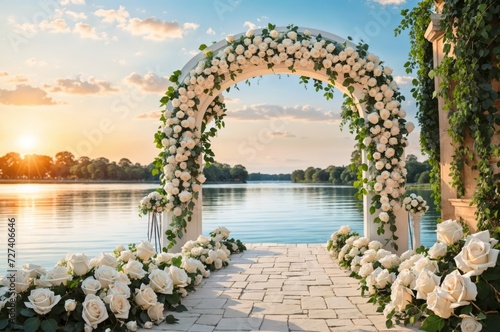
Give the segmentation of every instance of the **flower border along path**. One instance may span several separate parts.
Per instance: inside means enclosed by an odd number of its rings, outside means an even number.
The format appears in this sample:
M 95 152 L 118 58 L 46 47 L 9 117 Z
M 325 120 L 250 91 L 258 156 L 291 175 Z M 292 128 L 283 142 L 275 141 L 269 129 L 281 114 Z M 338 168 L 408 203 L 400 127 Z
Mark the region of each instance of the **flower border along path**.
M 214 271 L 228 265 L 229 254 L 247 249 L 239 240 L 228 239 L 229 231 L 223 227 L 219 227 L 207 237 L 200 235 L 196 241 L 189 241 L 184 245 L 182 253 L 175 254 L 163 253 L 156 253 L 153 244 L 144 240 L 139 245 L 131 244 L 128 249 L 121 245 L 111 253 L 101 253 L 98 257 L 90 259 L 84 254 L 68 254 L 66 258 L 59 261 L 53 269 L 48 271 L 38 265 L 30 264 L 15 272 L 11 272 L 0 282 L 0 331 L 50 332 L 59 331 L 77 332 L 82 331 L 135 331 L 140 327 L 150 328 L 163 322 L 174 323 L 178 320 L 172 315 L 165 316 L 164 312 L 166 308 L 175 314 L 187 310 L 180 301 L 207 277 Z

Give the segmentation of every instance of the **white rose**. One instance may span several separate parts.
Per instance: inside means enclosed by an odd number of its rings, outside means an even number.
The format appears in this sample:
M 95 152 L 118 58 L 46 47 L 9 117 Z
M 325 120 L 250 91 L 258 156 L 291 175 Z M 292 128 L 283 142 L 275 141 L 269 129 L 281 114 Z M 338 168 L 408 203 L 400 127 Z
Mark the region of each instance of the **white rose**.
M 107 293 L 107 295 L 121 295 L 127 298 L 129 298 L 131 294 L 130 288 L 127 284 L 120 281 L 115 281 L 115 283 L 111 285 L 109 285 L 109 289 Z
M 90 295 L 86 295 L 84 302 L 82 304 L 83 308 L 82 317 L 86 323 L 90 326 L 95 329 L 99 323 L 103 322 L 109 317 L 104 303 L 99 297 L 93 294 L 88 294 Z
M 353 242 L 353 245 L 358 248 L 360 248 L 368 245 L 369 243 L 369 239 L 366 237 L 361 237 Z
M 396 278 L 395 273 L 390 273 L 386 268 L 379 273 L 377 275 L 375 279 L 376 281 L 376 287 L 380 289 L 385 288 L 388 284 L 393 283 Z
M 123 295 L 115 294 L 117 295 L 109 295 L 104 298 L 104 301 L 109 304 L 111 310 L 117 319 L 127 319 L 129 315 L 129 312 L 131 307 L 130 303 L 127 298 Z
M 144 261 L 147 261 L 150 257 L 154 255 L 156 251 L 155 250 L 155 246 L 148 241 L 141 241 L 141 243 L 136 247 L 137 249 L 137 257 L 138 257 Z
M 389 255 L 392 255 L 392 252 L 389 251 L 384 249 L 379 249 L 381 250 L 376 251 L 376 260 L 380 260 L 385 257 Z
M 413 288 L 416 276 L 415 275 L 411 270 L 407 269 L 402 269 L 404 270 L 401 270 L 397 277 L 396 283 L 397 281 L 406 287 L 410 287 Z
M 158 323 L 161 322 L 164 318 L 163 314 L 164 310 L 164 304 L 159 302 L 154 305 L 148 308 L 147 313 L 150 319 Z
M 428 253 L 430 257 L 434 259 L 438 259 L 446 255 L 447 251 L 447 246 L 445 243 L 437 242 L 429 249 Z
M 465 243 L 461 251 L 454 259 L 458 268 L 469 276 L 480 275 L 487 269 L 495 266 L 498 258 L 499 250 L 493 249 L 490 240 L 489 231 L 483 231 L 472 235 L 468 235 Z
M 366 250 L 363 254 L 361 263 L 362 265 L 366 263 L 371 263 L 377 259 L 377 251 L 374 249 L 368 249 L 370 250 Z
M 102 265 L 95 270 L 94 275 L 95 279 L 99 280 L 103 288 L 107 288 L 110 284 L 114 283 L 117 277 L 117 272 L 115 268 L 109 266 L 103 265 Z
M 153 323 L 150 321 L 144 323 L 144 328 L 147 329 L 151 329 L 153 327 Z
M 77 276 L 81 276 L 88 273 L 90 270 L 90 259 L 84 254 L 69 254 L 67 255 L 66 256 L 66 261 L 68 262 L 68 266 Z
M 118 266 L 118 262 L 116 257 L 112 254 L 108 253 L 100 253 L 97 257 L 92 259 L 90 262 L 90 266 L 93 267 L 99 267 L 103 265 L 109 266 L 115 268 Z
M 478 293 L 477 289 L 476 284 L 471 281 L 470 277 L 464 276 L 460 274 L 458 270 L 454 270 L 454 271 L 447 275 L 444 279 L 441 285 L 441 289 L 449 295 L 450 301 L 452 298 L 452 307 L 454 308 L 460 306 L 467 305 L 472 301 L 476 300 L 477 293 Z
M 227 35 L 226 37 L 226 41 L 229 43 L 234 42 L 234 35 Z
M 438 316 L 445 319 L 449 318 L 453 313 L 453 308 L 451 308 L 451 303 L 448 298 L 447 293 L 438 287 L 435 287 L 434 291 L 427 295 L 427 308 L 431 310 Z
M 45 272 L 47 272 L 42 266 L 34 264 L 25 264 L 22 270 L 27 272 L 29 273 L 29 277 L 34 278 L 35 278 L 47 273 Z
M 75 311 L 77 303 L 74 299 L 66 299 L 64 307 L 67 312 Z
M 197 242 L 203 245 L 208 244 L 211 240 L 210 238 L 203 235 L 199 235 L 196 241 Z
M 384 268 L 389 269 L 399 264 L 399 257 L 395 254 L 390 254 L 392 255 L 388 255 L 380 259 L 379 261 L 382 265 Z
M 383 246 L 381 242 L 374 240 L 369 242 L 368 247 L 370 249 L 378 250 L 379 249 L 383 247 L 381 246 Z
M 223 265 L 222 262 L 223 261 L 219 258 L 218 258 L 214 261 L 214 265 L 216 269 L 221 269 Z
M 39 280 L 35 280 L 35 284 L 43 287 L 58 286 L 61 284 L 66 285 L 68 280 L 72 280 L 72 276 L 69 273 L 67 267 L 63 266 L 56 266 L 55 268 L 49 271 L 44 275 L 41 276 Z
M 92 294 L 96 294 L 98 290 L 100 290 L 102 286 L 100 282 L 92 277 L 87 277 L 82 283 L 81 287 L 85 295 Z
M 391 302 L 399 313 L 400 312 L 404 311 L 407 305 L 412 303 L 413 297 L 413 292 L 407 287 L 399 283 L 394 283 L 391 288 L 391 296 L 390 294 Z
M 130 321 L 126 323 L 126 328 L 127 326 L 128 331 L 132 331 L 133 332 L 137 331 L 138 327 L 136 321 Z
M 157 303 L 157 296 L 153 289 L 149 286 L 147 286 L 143 284 L 141 284 L 140 289 L 136 289 L 135 292 L 134 302 L 143 310 L 145 310 L 149 308 L 153 305 Z
M 388 222 L 390 219 L 389 214 L 386 212 L 381 212 L 379 215 L 380 220 L 383 222 Z
M 163 270 L 157 269 L 150 273 L 149 277 L 150 281 L 149 285 L 155 292 L 165 294 L 172 294 L 173 290 L 173 283 L 171 278 L 168 272 Z
M 478 332 L 482 330 L 482 324 L 479 322 L 473 317 L 466 315 L 459 315 L 462 319 L 460 326 L 462 332 Z
M 188 277 L 186 271 L 177 267 L 173 265 L 169 267 L 169 273 L 171 278 L 174 285 L 180 287 L 184 287 L 188 285 Z
M 415 286 L 413 287 L 417 292 L 416 299 L 427 299 L 427 294 L 431 293 L 436 288 L 434 287 L 439 286 L 440 281 L 440 277 L 436 275 L 432 272 L 424 268 L 417 276 L 415 282 Z
M 26 291 L 29 288 L 31 280 L 30 274 L 31 274 L 29 271 L 19 270 L 14 273 L 9 272 L 6 275 L 1 281 L 1 284 L 6 287 L 3 289 L 6 289 L 10 287 L 10 283 L 12 279 L 14 279 L 15 289 L 15 293 L 19 294 Z M 51 286 L 50 282 L 46 287 L 50 287 Z
M 119 255 L 118 259 L 124 262 L 127 262 L 132 259 L 135 259 L 136 255 L 135 253 L 129 250 L 125 250 L 120 252 L 120 257 Z
M 131 279 L 141 279 L 146 275 L 146 271 L 143 268 L 143 264 L 140 262 L 136 260 L 130 260 L 121 268 L 123 268 L 123 272 L 130 276 Z
M 459 241 L 459 240 L 463 238 L 463 227 L 459 223 L 455 221 L 450 219 L 437 224 L 437 240 L 442 243 L 444 243 L 448 245 L 452 245 Z
M 28 298 L 29 302 L 24 303 L 27 308 L 32 308 L 37 314 L 44 315 L 50 312 L 53 307 L 61 300 L 61 296 L 59 295 L 56 296 L 52 290 L 45 288 L 39 288 L 37 289 L 32 289 Z
M 408 132 L 409 133 L 410 133 L 414 130 L 415 126 L 412 122 L 407 122 L 405 125 L 405 127 Z
M 415 251 L 413 250 L 408 250 L 399 256 L 401 261 L 405 261 L 412 258 L 415 254 Z M 416 258 L 415 262 L 417 260 Z M 420 259 L 420 256 L 419 257 Z
M 368 276 L 374 271 L 373 266 L 371 263 L 366 263 L 360 266 L 362 267 L 359 270 L 358 274 L 362 277 L 366 277 Z
M 369 122 L 373 124 L 377 124 L 379 120 L 379 115 L 375 112 L 371 113 L 370 113 L 367 118 Z
M 156 256 L 156 260 L 157 264 L 164 263 L 169 265 L 172 263 L 172 259 L 178 256 L 170 253 L 161 253 Z
M 338 234 L 342 235 L 346 235 L 350 233 L 350 229 L 351 230 L 349 226 L 344 226 L 346 225 L 342 226 L 341 227 L 338 232 Z
M 116 277 L 115 280 L 114 284 L 118 283 L 118 282 L 122 283 L 126 285 L 130 285 L 131 283 L 130 279 L 126 274 L 121 271 L 122 272 L 118 272 Z M 111 288 L 111 285 L 110 286 Z
M 412 268 L 412 269 L 416 275 L 420 274 L 423 269 L 426 269 L 434 273 L 440 272 L 436 261 L 431 260 L 427 257 L 422 257 L 415 262 Z

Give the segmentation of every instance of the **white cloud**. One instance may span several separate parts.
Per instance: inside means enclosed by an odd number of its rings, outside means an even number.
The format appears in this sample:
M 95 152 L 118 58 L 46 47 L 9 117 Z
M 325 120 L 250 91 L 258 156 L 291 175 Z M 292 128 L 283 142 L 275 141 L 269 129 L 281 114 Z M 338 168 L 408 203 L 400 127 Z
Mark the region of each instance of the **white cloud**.
M 64 12 L 66 14 L 72 18 L 72 19 L 77 20 L 85 20 L 87 19 L 87 15 L 86 14 L 82 12 L 78 13 L 73 11 L 68 10 Z
M 195 56 L 199 53 L 199 51 L 193 50 L 188 50 L 185 48 L 181 48 L 182 52 L 187 55 L 194 57 Z
M 112 87 L 111 82 L 107 81 L 100 81 L 93 77 L 89 77 L 87 80 L 83 80 L 79 77 L 75 79 L 56 79 L 56 85 L 50 90 L 53 92 L 63 92 L 71 94 L 88 95 L 103 94 L 107 94 L 111 93 L 118 92 L 118 89 Z
M 65 20 L 62 18 L 57 18 L 52 21 L 49 21 L 45 20 L 40 23 L 40 28 L 45 31 L 56 33 L 61 33 L 70 32 L 70 30 L 67 25 Z
M 95 40 L 104 39 L 108 38 L 106 33 L 102 33 L 98 34 L 95 29 L 95 28 L 85 23 L 80 22 L 75 25 L 75 26 L 73 31 L 79 34 L 81 38 L 88 39 L 93 39 Z
M 65 6 L 69 4 L 81 5 L 85 5 L 85 0 L 63 0 L 59 3 L 63 6 Z
M 186 30 L 190 29 L 194 30 L 198 29 L 200 25 L 196 23 L 191 22 L 187 22 L 183 24 L 183 28 Z
M 8 80 L 9 82 L 20 83 L 24 83 L 28 82 L 28 78 L 24 75 L 20 74 L 13 77 Z
M 384 6 L 391 5 L 401 5 L 405 3 L 407 1 L 405 0 L 371 0 Z
M 252 29 L 252 30 L 256 28 L 256 24 L 253 23 L 249 21 L 245 21 L 243 25 L 243 27 L 248 27 L 248 29 Z
M 137 119 L 148 119 L 159 120 L 161 116 L 161 111 L 157 110 L 153 110 L 155 111 L 145 112 L 147 113 L 142 113 L 136 116 Z
M 115 10 L 115 9 L 106 10 L 102 9 L 100 9 L 94 12 L 94 15 L 101 17 L 103 22 L 110 23 L 117 22 L 121 24 L 124 24 L 130 16 L 128 11 L 123 6 L 119 6 L 119 8 Z
M 9 75 L 8 72 L 2 71 L 0 71 L 0 77 L 4 77 Z
M 0 104 L 18 106 L 28 106 L 49 105 L 53 105 L 58 104 L 52 98 L 47 95 L 47 92 L 40 88 L 22 84 L 16 86 L 15 90 L 10 90 L 0 89 Z
M 395 76 L 394 79 L 395 82 L 400 85 L 404 85 L 411 84 L 414 77 L 410 76 Z
M 33 57 L 28 59 L 24 62 L 29 66 L 45 66 L 48 64 L 44 61 L 42 61 L 37 59 Z
M 134 85 L 139 87 L 143 92 L 152 93 L 164 93 L 167 89 L 170 83 L 167 77 L 163 77 L 159 76 L 152 72 L 149 72 L 142 76 L 140 74 L 133 72 L 125 78 L 125 82 L 130 85 Z
M 183 30 L 179 23 L 175 21 L 171 22 L 160 21 L 153 18 L 148 18 L 143 20 L 138 18 L 131 18 L 124 29 L 129 32 L 133 35 L 137 36 L 141 36 L 146 39 L 158 41 L 164 40 L 168 38 L 181 38 L 182 36 Z
M 216 34 L 214 30 L 210 27 L 210 29 L 209 27 L 206 31 L 206 34 L 210 35 L 214 35 Z
M 340 122 L 340 115 L 331 111 L 324 112 L 324 111 L 316 109 L 309 105 L 286 106 L 267 104 L 255 104 L 257 105 L 246 106 L 240 109 L 234 110 L 228 110 L 228 115 L 231 119 L 244 120 L 263 120 L 277 118 L 287 119 L 293 121 L 303 121 L 310 122 L 323 121 Z

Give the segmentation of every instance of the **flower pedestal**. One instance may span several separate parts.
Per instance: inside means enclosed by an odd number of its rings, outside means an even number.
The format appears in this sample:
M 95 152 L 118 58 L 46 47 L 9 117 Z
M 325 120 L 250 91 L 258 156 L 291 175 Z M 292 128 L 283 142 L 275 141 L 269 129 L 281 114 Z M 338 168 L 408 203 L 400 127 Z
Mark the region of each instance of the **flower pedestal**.
M 154 239 L 154 243 L 156 252 L 160 253 L 162 249 L 162 214 L 153 212 L 148 215 L 148 241 L 152 244 Z
M 421 232 L 420 223 L 421 219 L 421 215 L 410 213 L 409 216 L 409 221 L 410 232 L 412 236 L 412 249 L 416 249 L 416 248 L 420 247 L 421 243 L 420 244 L 421 239 L 420 238 Z

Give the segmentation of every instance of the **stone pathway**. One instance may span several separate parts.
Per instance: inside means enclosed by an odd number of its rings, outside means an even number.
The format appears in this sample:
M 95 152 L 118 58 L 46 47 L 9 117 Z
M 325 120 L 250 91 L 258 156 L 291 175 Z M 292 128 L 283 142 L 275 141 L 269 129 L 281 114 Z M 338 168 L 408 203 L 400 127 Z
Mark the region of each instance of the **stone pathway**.
M 163 324 L 153 327 L 153 331 L 383 331 L 387 331 L 383 315 L 375 311 L 375 306 L 367 303 L 367 298 L 362 298 L 358 289 L 358 280 L 349 277 L 347 272 L 340 269 L 327 252 L 323 245 L 290 244 L 250 244 L 244 253 L 232 255 L 230 266 L 215 272 L 181 302 L 190 310 L 182 313 L 173 313 L 180 323 L 173 325 Z M 415 327 L 396 327 L 389 331 L 417 331 Z

